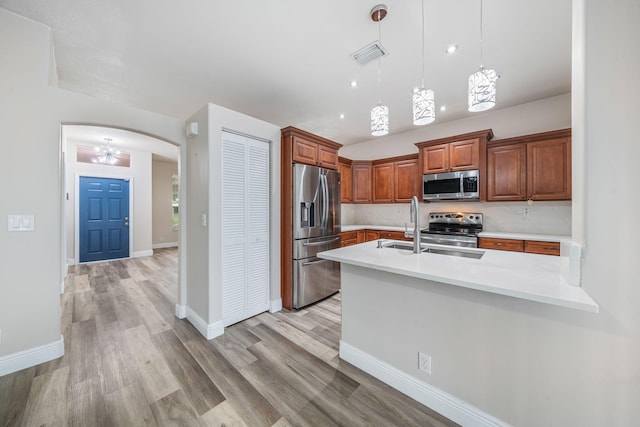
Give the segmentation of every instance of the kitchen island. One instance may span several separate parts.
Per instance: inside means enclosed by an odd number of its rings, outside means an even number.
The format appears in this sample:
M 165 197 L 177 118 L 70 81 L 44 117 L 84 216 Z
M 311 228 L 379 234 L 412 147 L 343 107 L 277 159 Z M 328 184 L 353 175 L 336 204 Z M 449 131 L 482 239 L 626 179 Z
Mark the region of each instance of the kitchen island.
M 562 273 L 563 257 L 559 257 L 482 249 L 465 249 L 471 252 L 483 253 L 482 258 L 476 259 L 430 253 L 415 254 L 409 250 L 389 248 L 378 248 L 375 241 L 319 253 L 320 258 L 341 262 L 343 267 L 351 265 L 397 274 L 396 282 L 402 282 L 403 277 L 412 277 L 439 283 L 443 285 L 451 285 L 543 303 L 592 312 L 598 312 L 598 304 L 580 287 L 569 284 Z M 431 248 L 453 249 L 449 246 L 432 245 L 422 245 Z M 387 240 L 384 245 L 391 243 Z
M 509 391 L 522 389 L 524 383 L 514 374 L 524 365 L 529 366 L 537 381 L 546 382 L 555 374 L 548 364 L 537 367 L 538 360 L 545 357 L 545 349 L 538 344 L 542 338 L 561 341 L 567 338 L 553 333 L 551 326 L 558 323 L 575 325 L 576 331 L 598 311 L 598 304 L 580 287 L 569 284 L 562 272 L 564 257 L 479 249 L 463 249 L 472 252 L 484 252 L 482 258 L 476 259 L 430 253 L 415 254 L 409 250 L 378 247 L 377 241 L 321 252 L 318 257 L 341 262 L 342 312 L 341 358 L 462 425 L 505 425 L 505 421 L 492 417 L 493 413 L 509 414 L 517 402 L 517 394 Z M 496 377 L 487 377 L 485 367 L 501 373 Z M 452 249 L 438 245 L 422 245 L 435 248 Z M 499 399 L 490 399 L 491 394 L 500 395 Z

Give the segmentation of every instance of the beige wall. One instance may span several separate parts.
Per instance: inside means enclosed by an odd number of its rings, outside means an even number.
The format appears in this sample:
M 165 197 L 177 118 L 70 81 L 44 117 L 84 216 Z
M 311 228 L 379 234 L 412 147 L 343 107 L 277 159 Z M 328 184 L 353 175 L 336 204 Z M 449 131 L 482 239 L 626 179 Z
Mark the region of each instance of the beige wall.
M 62 332 L 60 326 L 60 290 L 64 262 L 62 224 L 63 213 L 60 144 L 61 123 L 91 123 L 137 130 L 180 144 L 183 140 L 184 121 L 49 87 L 51 38 L 50 29 L 0 8 L 0 142 L 5 160 L 0 171 L 0 177 L 5 184 L 0 209 L 0 219 L 5 223 L 8 214 L 34 214 L 36 229 L 32 232 L 7 232 L 6 227 L 0 229 L 0 327 L 2 331 L 0 357 L 58 341 Z
M 510 424 L 520 426 L 630 426 L 640 424 L 640 322 L 637 249 L 637 237 L 624 224 L 633 224 L 638 211 L 635 164 L 640 156 L 640 122 L 637 118 L 636 94 L 640 94 L 640 52 L 635 45 L 640 36 L 637 18 L 640 14 L 640 3 L 634 0 L 623 0 L 613 3 L 594 0 L 576 0 L 573 7 L 585 11 L 586 38 L 573 43 L 585 43 L 584 92 L 576 95 L 586 103 L 573 109 L 581 114 L 577 119 L 585 126 L 584 139 L 576 141 L 582 153 L 573 155 L 574 167 L 583 178 L 584 191 L 574 192 L 574 204 L 580 206 L 573 215 L 584 228 L 584 253 L 581 284 L 601 307 L 598 315 L 409 278 L 404 286 L 392 285 L 394 275 L 353 267 L 343 268 L 343 339 L 420 380 L 429 383 Z M 417 370 L 417 351 L 432 355 L 433 373 L 430 377 Z M 398 315 L 383 316 L 392 311 Z
M 152 243 L 154 247 L 159 246 L 164 247 L 178 244 L 179 234 L 178 230 L 173 230 L 173 210 L 172 206 L 173 188 L 173 184 L 172 175 L 178 175 L 178 166 L 177 162 L 173 162 L 153 159 L 152 164 L 152 215 L 153 219 L 152 224 Z

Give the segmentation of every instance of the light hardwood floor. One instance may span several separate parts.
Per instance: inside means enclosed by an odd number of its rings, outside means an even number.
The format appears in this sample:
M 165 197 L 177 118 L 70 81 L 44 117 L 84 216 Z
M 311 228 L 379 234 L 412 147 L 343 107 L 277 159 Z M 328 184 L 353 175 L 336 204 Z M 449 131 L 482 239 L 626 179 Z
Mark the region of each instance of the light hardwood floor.
M 177 249 L 160 249 L 152 257 L 120 260 L 72 267 L 61 300 L 65 354 L 62 358 L 8 375 L 0 377 L 0 426 L 330 426 L 449 426 L 455 424 L 338 358 L 341 305 L 339 295 L 297 312 L 265 313 L 227 328 L 223 336 L 207 342 L 186 320 L 178 320 L 174 315 L 177 287 Z

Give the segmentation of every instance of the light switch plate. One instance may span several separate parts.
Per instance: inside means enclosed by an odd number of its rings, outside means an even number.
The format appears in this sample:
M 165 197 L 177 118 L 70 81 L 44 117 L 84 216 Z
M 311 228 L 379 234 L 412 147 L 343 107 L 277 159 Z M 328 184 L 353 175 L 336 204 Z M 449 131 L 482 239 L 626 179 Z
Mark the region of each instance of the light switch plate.
M 34 215 L 8 215 L 8 232 L 21 231 L 34 231 Z

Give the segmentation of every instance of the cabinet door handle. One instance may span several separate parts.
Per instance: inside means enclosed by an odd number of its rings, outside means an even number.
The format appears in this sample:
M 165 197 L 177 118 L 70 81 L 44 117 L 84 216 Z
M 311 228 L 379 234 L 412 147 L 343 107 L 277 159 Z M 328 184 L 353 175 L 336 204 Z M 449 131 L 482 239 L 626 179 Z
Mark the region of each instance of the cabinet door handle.
M 521 197 L 523 199 L 527 198 L 526 197 L 525 194 L 522 194 Z

